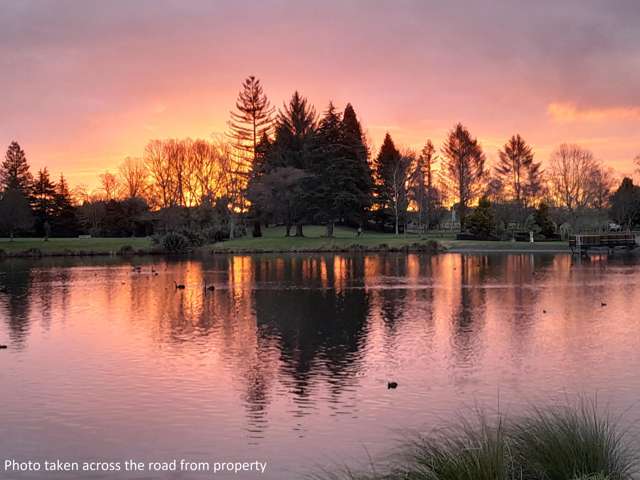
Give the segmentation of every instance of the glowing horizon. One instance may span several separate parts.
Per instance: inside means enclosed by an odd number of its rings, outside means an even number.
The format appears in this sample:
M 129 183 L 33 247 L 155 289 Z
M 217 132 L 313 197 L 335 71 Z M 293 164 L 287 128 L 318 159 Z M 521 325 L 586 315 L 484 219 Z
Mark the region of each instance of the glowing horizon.
M 145 143 L 154 138 L 206 138 L 224 132 L 242 80 L 251 73 L 259 77 L 272 104 L 279 108 L 298 89 L 321 113 L 331 100 L 340 108 L 351 102 L 376 150 L 387 130 L 399 146 L 419 149 L 429 137 L 439 149 L 445 134 L 458 122 L 465 124 L 481 143 L 491 164 L 500 148 L 512 134 L 519 133 L 534 147 L 536 158 L 545 161 L 560 143 L 579 143 L 620 174 L 631 174 L 633 158 L 640 153 L 640 54 L 640 5 L 631 1 L 605 5 L 595 1 L 539 2 L 534 5 L 497 1 L 480 6 L 473 3 L 460 7 L 410 0 L 398 2 L 331 1 L 320 4 L 282 0 L 262 2 L 114 2 L 97 4 L 69 1 L 29 1 L 4 4 L 0 27 L 0 88 L 5 98 L 0 125 L 0 148 L 16 139 L 26 152 L 33 172 L 46 165 L 54 178 L 63 172 L 72 185 L 97 186 L 99 173 L 116 168 L 126 156 L 142 156 Z

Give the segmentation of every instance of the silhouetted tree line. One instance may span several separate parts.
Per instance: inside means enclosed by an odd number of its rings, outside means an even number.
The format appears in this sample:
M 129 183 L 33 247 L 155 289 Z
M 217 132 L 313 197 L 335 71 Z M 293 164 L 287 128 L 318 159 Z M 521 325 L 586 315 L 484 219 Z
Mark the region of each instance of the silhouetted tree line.
M 16 232 L 31 232 L 47 238 L 51 235 L 62 236 L 76 236 L 79 231 L 79 226 L 69 187 L 62 174 L 57 182 L 52 181 L 46 168 L 39 170 L 34 178 L 31 173 L 24 151 L 17 142 L 12 142 L 7 150 L 4 161 L 0 169 L 0 184 L 2 195 L 0 199 L 0 228 L 8 236 L 13 237 Z
M 250 75 L 243 83 L 225 135 L 208 139 L 156 139 L 148 142 L 141 158 L 126 157 L 116 172 L 101 173 L 99 189 L 91 193 L 78 186 L 72 194 L 63 175 L 54 182 L 45 167 L 32 177 L 24 150 L 15 142 L 10 144 L 0 171 L 0 228 L 4 235 L 74 236 L 80 233 L 107 236 L 147 235 L 158 232 L 181 231 L 204 242 L 244 235 L 249 227 L 254 236 L 260 236 L 262 224 L 283 224 L 287 235 L 304 235 L 304 224 L 326 224 L 326 236 L 332 236 L 336 224 L 401 233 L 409 227 L 422 232 L 446 223 L 461 230 L 487 237 L 513 236 L 515 230 L 533 230 L 557 236 L 561 225 L 568 229 L 581 228 L 581 221 L 606 223 L 611 219 L 628 229 L 639 223 L 638 187 L 626 177 L 614 193 L 614 173 L 579 145 L 562 145 L 554 151 L 545 170 L 535 158 L 533 150 L 519 134 L 513 135 L 498 152 L 498 161 L 490 168 L 481 145 L 463 124 L 458 124 L 449 132 L 439 152 L 429 139 L 419 153 L 397 147 L 388 132 L 377 154 L 372 155 L 365 133 L 352 104 L 339 111 L 331 102 L 321 114 L 298 91 L 277 111 L 270 103 L 258 79 Z M 446 205 L 453 205 L 450 217 Z M 640 170 L 640 156 L 635 160 Z

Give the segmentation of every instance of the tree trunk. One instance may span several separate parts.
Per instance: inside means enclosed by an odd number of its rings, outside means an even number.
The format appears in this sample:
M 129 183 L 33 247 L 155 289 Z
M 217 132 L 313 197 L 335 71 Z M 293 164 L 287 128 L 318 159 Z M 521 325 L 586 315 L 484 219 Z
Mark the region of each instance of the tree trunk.
M 234 215 L 230 213 L 229 218 L 229 239 L 232 240 L 234 239 L 235 221 Z
M 333 237 L 334 229 L 334 223 L 332 222 L 328 222 L 326 226 L 326 236 L 329 237 Z
M 395 235 L 398 236 L 399 234 L 399 220 L 397 211 L 396 209 L 395 216 Z
M 261 224 L 259 220 L 255 220 L 254 222 L 252 236 L 255 237 L 262 237 L 261 226 Z
M 302 237 L 304 236 L 303 231 L 303 224 L 301 223 L 297 223 L 296 226 L 296 232 L 295 236 L 298 237 Z
M 13 242 L 14 238 L 14 234 L 13 230 L 11 230 L 10 235 L 10 241 Z
M 287 223 L 285 229 L 285 237 L 289 237 L 290 236 L 291 224 Z

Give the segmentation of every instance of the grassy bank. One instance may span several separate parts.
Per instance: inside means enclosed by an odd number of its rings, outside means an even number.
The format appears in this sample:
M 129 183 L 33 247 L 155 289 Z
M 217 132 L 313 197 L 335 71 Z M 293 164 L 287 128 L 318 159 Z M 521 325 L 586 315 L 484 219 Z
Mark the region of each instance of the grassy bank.
M 538 242 L 532 243 L 524 242 L 502 241 L 481 241 L 459 240 L 444 240 L 440 243 L 447 251 L 455 253 L 503 253 L 538 252 L 561 253 L 570 252 L 568 242 L 561 241 L 549 242 Z
M 286 252 L 347 250 L 356 249 L 376 251 L 386 247 L 390 249 L 401 249 L 406 248 L 419 250 L 419 246 L 429 247 L 430 242 L 436 241 L 441 248 L 454 252 L 527 252 L 534 251 L 561 252 L 568 251 L 568 244 L 564 242 L 542 242 L 533 244 L 522 242 L 492 242 L 455 240 L 455 233 L 429 233 L 425 235 L 415 234 L 397 235 L 386 233 L 366 232 L 359 237 L 354 229 L 339 227 L 335 229 L 333 238 L 324 237 L 325 229 L 320 226 L 305 226 L 304 231 L 304 237 L 284 237 L 284 227 L 276 227 L 263 229 L 263 236 L 258 238 L 249 236 L 214 244 L 208 248 L 216 252 Z
M 259 238 L 248 236 L 204 246 L 199 249 L 207 253 L 313 252 L 402 250 L 431 252 L 440 251 L 479 253 L 493 252 L 497 253 L 540 252 L 564 252 L 569 250 L 566 242 L 541 242 L 537 243 L 507 242 L 461 241 L 455 239 L 455 233 L 408 234 L 396 236 L 388 233 L 368 232 L 358 236 L 355 229 L 337 227 L 332 238 L 325 237 L 325 228 L 321 226 L 306 226 L 304 230 L 305 237 L 284 237 L 284 227 L 263 228 L 263 236 Z M 0 251 L 9 256 L 92 255 L 116 254 L 124 247 L 130 246 L 136 253 L 145 254 L 152 252 L 153 245 L 149 238 L 50 238 L 47 242 L 40 238 L 17 238 L 12 241 L 6 238 L 0 238 Z
M 131 246 L 134 250 L 149 251 L 152 246 L 150 238 L 128 238 L 51 238 L 45 242 L 42 238 L 17 238 L 12 241 L 6 238 L 0 239 L 0 249 L 9 255 L 30 254 L 36 254 L 36 249 L 43 255 L 86 254 L 106 254 L 117 253 L 122 247 Z
M 464 420 L 454 426 L 440 430 L 433 434 L 409 441 L 389 464 L 379 468 L 371 467 L 372 473 L 356 473 L 346 470 L 339 473 L 325 473 L 313 476 L 316 480 L 501 480 L 627 480 L 637 478 L 637 453 L 627 443 L 631 441 L 608 416 L 601 414 L 593 404 L 583 403 L 575 407 L 536 410 L 511 422 L 500 416 L 492 418 L 480 415 L 475 424 Z
M 356 229 L 336 227 L 332 239 L 325 236 L 325 228 L 321 226 L 304 226 L 304 237 L 285 237 L 285 227 L 262 228 L 263 236 L 258 238 L 248 236 L 215 244 L 210 248 L 217 252 L 235 251 L 242 252 L 285 252 L 308 251 L 330 251 L 344 249 L 375 249 L 385 246 L 392 248 L 400 248 L 415 244 L 428 245 L 429 240 L 435 240 L 443 238 L 434 236 L 404 235 L 396 236 L 392 234 L 373 232 L 366 232 L 358 237 Z

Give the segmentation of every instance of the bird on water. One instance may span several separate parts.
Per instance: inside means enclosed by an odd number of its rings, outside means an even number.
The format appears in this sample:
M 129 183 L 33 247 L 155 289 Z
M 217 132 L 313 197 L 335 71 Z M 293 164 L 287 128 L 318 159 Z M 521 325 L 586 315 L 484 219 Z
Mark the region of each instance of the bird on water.
M 185 285 L 183 284 L 179 284 L 175 281 L 174 280 L 175 288 L 178 289 L 185 289 Z
M 390 389 L 396 389 L 398 387 L 398 383 L 394 381 L 392 381 L 387 383 L 387 388 Z

